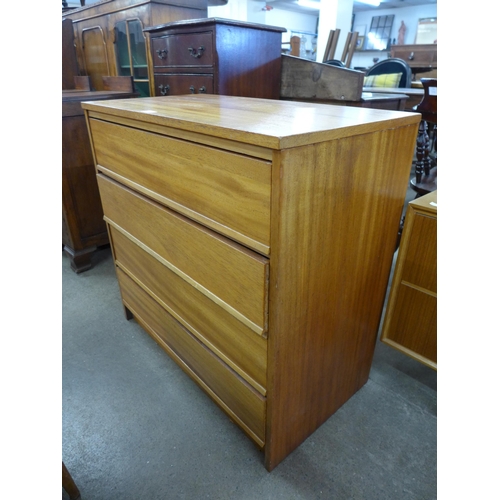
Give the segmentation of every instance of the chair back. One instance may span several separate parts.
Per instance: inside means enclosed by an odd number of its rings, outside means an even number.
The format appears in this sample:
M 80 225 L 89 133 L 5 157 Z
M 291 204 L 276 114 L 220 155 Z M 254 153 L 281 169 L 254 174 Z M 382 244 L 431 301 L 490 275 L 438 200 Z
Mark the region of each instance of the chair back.
M 341 30 L 337 29 L 335 30 L 330 30 L 329 36 L 325 50 L 322 63 L 326 63 L 329 61 L 334 60 L 336 49 L 338 42 Z
M 432 123 L 437 124 L 437 79 L 429 78 L 420 78 L 424 89 L 424 95 L 421 102 L 412 109 L 422 114 L 422 119 L 428 122 Z
M 330 60 L 324 61 L 325 64 L 328 64 L 334 66 L 341 67 L 345 67 L 345 65 L 342 61 L 335 59 Z
M 410 66 L 403 59 L 395 58 L 389 58 L 375 64 L 367 70 L 365 76 L 371 76 L 393 74 L 401 73 L 401 77 L 397 88 L 411 88 L 412 72 Z

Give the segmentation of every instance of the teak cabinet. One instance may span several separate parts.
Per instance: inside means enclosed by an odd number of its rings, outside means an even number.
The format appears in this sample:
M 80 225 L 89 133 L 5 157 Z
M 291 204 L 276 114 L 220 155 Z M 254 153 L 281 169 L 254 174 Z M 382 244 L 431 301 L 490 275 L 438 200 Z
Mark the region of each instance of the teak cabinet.
M 265 465 L 270 471 L 366 383 L 369 373 L 410 171 L 420 114 L 241 97 L 199 94 L 84 104 L 93 145 L 99 187 L 127 318 L 135 318 L 143 327 L 265 453 Z
M 281 45 L 282 33 L 287 29 L 251 23 L 214 18 L 173 22 L 160 26 L 143 29 L 147 36 L 150 74 L 150 96 L 158 96 L 203 93 L 280 99 Z
M 381 341 L 387 344 L 432 368 L 437 370 L 437 190 L 409 203 L 406 216 L 395 270 L 382 331 Z
M 62 17 L 73 20 L 76 49 L 80 74 L 90 76 L 93 90 L 103 90 L 102 76 L 133 76 L 136 87 L 141 93 L 147 95 L 149 88 L 145 38 L 142 32 L 143 28 L 178 20 L 204 18 L 207 14 L 207 0 L 102 0 L 94 4 L 64 12 Z

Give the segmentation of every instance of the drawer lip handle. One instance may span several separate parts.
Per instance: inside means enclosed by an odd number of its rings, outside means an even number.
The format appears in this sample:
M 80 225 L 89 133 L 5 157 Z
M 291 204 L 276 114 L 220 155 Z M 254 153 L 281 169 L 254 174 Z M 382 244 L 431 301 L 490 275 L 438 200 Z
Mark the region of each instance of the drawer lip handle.
M 188 47 L 188 50 L 191 56 L 195 58 L 200 58 L 202 55 L 205 49 L 204 46 L 201 46 L 197 49 L 192 47 Z
M 158 87 L 162 96 L 164 96 L 168 94 L 170 89 L 170 85 L 168 84 L 166 85 L 160 84 Z
M 159 58 L 162 59 L 166 59 L 168 52 L 168 50 L 166 49 L 157 49 L 156 52 Z

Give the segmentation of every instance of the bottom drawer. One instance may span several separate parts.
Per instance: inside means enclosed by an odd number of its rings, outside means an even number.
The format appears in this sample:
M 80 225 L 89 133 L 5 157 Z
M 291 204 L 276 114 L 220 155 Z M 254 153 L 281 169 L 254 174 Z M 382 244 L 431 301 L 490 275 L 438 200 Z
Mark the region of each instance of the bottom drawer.
M 214 94 L 213 75 L 181 74 L 158 75 L 154 74 L 155 96 L 162 96 L 206 93 L 209 94 Z
M 138 322 L 170 355 L 214 400 L 260 447 L 264 447 L 265 425 L 265 411 L 266 399 L 260 395 L 224 363 L 212 353 L 131 279 L 117 267 L 117 274 L 124 305 L 131 311 Z

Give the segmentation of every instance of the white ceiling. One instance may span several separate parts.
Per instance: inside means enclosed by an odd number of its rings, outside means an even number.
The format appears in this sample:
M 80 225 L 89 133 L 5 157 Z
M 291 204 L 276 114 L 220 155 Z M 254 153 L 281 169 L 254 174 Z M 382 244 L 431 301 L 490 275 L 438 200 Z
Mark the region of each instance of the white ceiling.
M 381 0 L 380 7 L 375 7 L 368 5 L 356 0 L 353 1 L 353 13 L 370 10 L 397 8 L 408 7 L 431 4 L 436 4 L 438 0 Z M 316 8 L 305 7 L 298 5 L 297 0 L 266 0 L 268 5 L 286 10 L 307 13 L 315 13 L 319 12 L 320 0 L 309 0 L 310 3 L 317 4 Z

